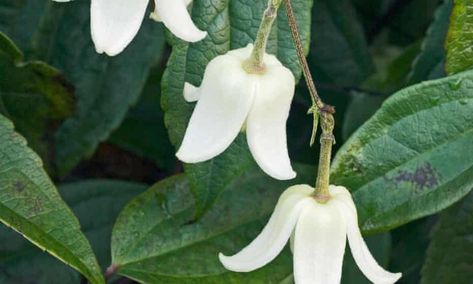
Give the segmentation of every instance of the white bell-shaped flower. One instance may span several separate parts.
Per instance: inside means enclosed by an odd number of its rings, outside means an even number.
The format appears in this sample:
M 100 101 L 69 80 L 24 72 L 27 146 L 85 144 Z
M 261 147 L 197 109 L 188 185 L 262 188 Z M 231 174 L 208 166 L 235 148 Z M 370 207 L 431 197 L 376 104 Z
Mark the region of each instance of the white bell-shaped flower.
M 207 65 L 201 86 L 198 88 L 186 83 L 184 89 L 184 98 L 188 101 L 198 101 L 190 120 L 182 143 L 176 155 L 182 161 L 189 163 L 196 163 L 208 160 L 222 153 L 238 135 L 241 130 L 245 129 L 250 150 L 258 165 L 268 174 L 274 178 L 284 180 L 293 178 L 297 175 L 292 169 L 288 153 L 286 137 L 286 124 L 295 87 L 295 80 L 291 71 L 282 65 L 274 55 L 264 54 L 264 72 L 257 74 L 250 74 L 242 67 L 244 63 L 250 56 L 253 47 L 250 43 L 247 47 L 231 51 L 215 58 Z
M 91 35 L 98 53 L 105 53 L 111 56 L 117 55 L 124 50 L 136 35 L 140 27 L 146 12 L 147 7 L 150 0 L 91 0 Z M 175 35 L 183 40 L 190 42 L 194 42 L 204 39 L 207 33 L 198 29 L 193 22 L 186 8 L 193 0 L 155 0 L 155 10 L 151 15 L 152 19 L 162 21 L 167 28 Z M 57 2 L 68 2 L 72 0 L 53 0 Z
M 340 186 L 330 186 L 331 199 L 326 204 L 318 203 L 312 196 L 313 188 L 307 185 L 297 185 L 287 189 L 281 196 L 269 221 L 257 238 L 235 255 L 229 257 L 219 254 L 220 261 L 227 269 L 238 272 L 247 272 L 258 269 L 273 260 L 281 251 L 291 237 L 291 246 L 294 256 L 294 278 L 296 284 L 327 284 L 340 283 L 341 277 L 344 252 L 347 238 L 354 258 L 359 268 L 370 281 L 374 283 L 385 284 L 394 283 L 403 275 L 399 273 L 391 273 L 381 268 L 371 254 L 359 231 L 356 207 L 348 190 Z

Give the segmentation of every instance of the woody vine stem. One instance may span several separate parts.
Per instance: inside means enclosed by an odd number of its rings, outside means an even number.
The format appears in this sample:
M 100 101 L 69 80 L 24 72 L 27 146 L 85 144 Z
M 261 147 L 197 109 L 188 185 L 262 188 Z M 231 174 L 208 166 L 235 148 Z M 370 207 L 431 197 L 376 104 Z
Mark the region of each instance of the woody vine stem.
M 286 12 L 294 43 L 302 70 L 311 96 L 312 106 L 309 111 L 314 116 L 312 135 L 310 144 L 312 145 L 314 142 L 319 120 L 322 131 L 320 142 L 321 146 L 317 177 L 315 188 L 314 197 L 318 202 L 325 203 L 330 199 L 329 189 L 330 177 L 330 166 L 332 147 L 335 142 L 333 134 L 334 124 L 334 119 L 333 115 L 335 111 L 333 107 L 324 103 L 319 96 L 310 72 L 303 48 L 295 17 L 290 0 L 284 0 L 286 8 Z M 260 74 L 265 72 L 265 68 L 263 60 L 271 28 L 277 16 L 277 12 L 283 0 L 268 0 L 268 5 L 265 11 L 259 28 L 251 55 L 243 64 L 243 68 L 249 73 Z
M 311 145 L 313 144 L 318 125 L 319 118 L 320 116 L 320 124 L 322 131 L 320 143 L 321 145 L 320 154 L 316 184 L 315 188 L 314 197 L 318 202 L 325 203 L 330 199 L 329 189 L 330 177 L 330 166 L 332 147 L 335 142 L 333 131 L 335 123 L 333 114 L 335 113 L 335 109 L 332 106 L 325 104 L 319 96 L 310 72 L 309 67 L 304 52 L 294 13 L 292 7 L 291 0 L 285 0 L 286 12 L 294 43 L 302 69 L 312 100 L 312 106 L 308 112 L 314 115 L 314 122 L 311 141 Z

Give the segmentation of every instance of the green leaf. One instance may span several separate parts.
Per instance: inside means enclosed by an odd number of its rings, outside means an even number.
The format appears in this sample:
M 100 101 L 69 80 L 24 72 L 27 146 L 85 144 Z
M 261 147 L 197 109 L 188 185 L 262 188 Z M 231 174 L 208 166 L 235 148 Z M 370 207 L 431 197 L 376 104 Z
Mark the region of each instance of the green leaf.
M 97 54 L 91 41 L 89 20 L 90 8 L 90 1 L 74 1 L 69 3 L 55 3 L 49 11 L 42 33 L 37 40 L 38 50 L 34 53 L 45 55 L 44 59 L 63 71 L 68 80 L 75 83 L 77 100 L 77 112 L 61 126 L 56 136 L 57 151 L 56 161 L 60 174 L 65 174 L 84 158 L 90 156 L 94 151 L 99 143 L 107 139 L 113 130 L 119 126 L 126 114 L 131 104 L 135 103 L 145 84 L 150 67 L 160 59 L 163 48 L 164 40 L 162 33 L 162 25 L 146 18 L 137 36 L 124 52 L 115 57 L 109 57 Z
M 345 141 L 350 135 L 376 112 L 391 92 L 396 91 L 406 86 L 407 76 L 408 72 L 411 68 L 413 61 L 419 52 L 420 43 L 415 43 L 405 48 L 400 55 L 389 63 L 385 69 L 372 75 L 369 79 L 364 82 L 363 87 L 372 91 L 374 93 L 351 91 L 351 100 L 346 110 L 342 127 L 342 136 Z
M 13 124 L 0 114 L 0 221 L 20 233 L 35 245 L 48 252 L 79 271 L 92 283 L 104 283 L 101 272 L 89 243 L 81 231 L 79 223 L 74 215 L 60 197 L 56 189 L 43 169 L 41 160 L 34 152 L 27 147 L 25 139 L 13 131 Z
M 422 283 L 466 284 L 470 283 L 473 278 L 473 245 L 472 241 L 473 227 L 473 193 L 469 193 L 462 201 L 440 214 L 440 219 L 433 234 L 431 243 L 428 250 L 427 259 L 422 270 Z
M 112 266 L 120 274 L 144 283 L 275 283 L 282 281 L 292 273 L 291 254 L 287 248 L 276 260 L 263 268 L 251 273 L 236 273 L 226 270 L 220 263 L 217 256 L 219 252 L 230 254 L 236 253 L 254 238 L 265 224 L 273 210 L 279 196 L 288 186 L 298 183 L 312 181 L 313 167 L 299 167 L 300 180 L 289 182 L 275 181 L 256 168 L 249 169 L 240 179 L 233 181 L 231 188 L 227 189 L 213 208 L 196 222 L 194 218 L 195 205 L 189 187 L 187 179 L 182 175 L 169 178 L 158 183 L 128 204 L 118 218 L 112 233 Z
M 446 70 L 448 74 L 454 74 L 469 69 L 473 66 L 473 33 L 471 32 L 473 29 L 473 0 L 454 0 L 454 5 L 450 20 L 450 26 L 449 26 L 446 44 L 447 53 L 446 64 Z
M 345 185 L 353 191 L 360 217 L 360 224 L 365 231 L 381 231 L 390 229 L 416 219 L 439 211 L 455 202 L 468 193 L 473 186 L 473 152 L 471 148 L 473 141 L 473 86 L 473 72 L 466 72 L 442 79 L 423 83 L 401 90 L 386 101 L 378 112 L 354 134 L 338 152 L 332 165 L 332 179 L 335 184 Z
M 417 41 L 407 47 L 382 70 L 380 72 L 376 73 L 363 83 L 363 87 L 372 91 L 382 92 L 386 96 L 391 93 L 407 86 L 407 77 L 413 63 L 420 51 L 421 42 Z
M 53 143 L 46 138 L 53 132 L 52 122 L 56 123 L 70 115 L 73 108 L 72 104 L 73 100 L 71 90 L 59 71 L 42 62 L 33 61 L 23 62 L 23 55 L 10 39 L 0 32 L 0 84 L 0 113 L 7 117 L 15 123 L 18 132 L 22 134 L 28 141 L 30 145 L 43 159 L 51 157 L 53 153 L 52 148 L 49 144 Z M 45 160 L 47 164 L 52 161 Z
M 393 42 L 398 45 L 405 45 L 410 43 L 423 37 L 432 20 L 434 14 L 437 8 L 443 0 L 420 0 L 396 1 L 384 0 L 385 4 L 387 7 L 386 12 L 381 15 L 382 19 L 381 22 L 375 22 L 374 25 L 378 24 L 385 25 L 389 27 L 388 33 L 390 42 Z
M 453 0 L 445 0 L 443 4 L 438 8 L 434 16 L 434 20 L 430 26 L 423 41 L 420 54 L 418 55 L 408 76 L 408 84 L 411 85 L 426 80 L 436 79 L 444 76 L 445 53 L 444 46 L 448 29 L 450 15 L 452 10 Z
M 110 240 L 113 223 L 124 205 L 132 198 L 146 189 L 146 185 L 121 181 L 107 180 L 89 180 L 60 186 L 59 190 L 66 203 L 70 206 L 72 210 L 78 217 L 83 231 L 89 240 L 103 270 L 110 262 Z M 1 228 L 0 233 L 0 264 L 2 268 L 0 272 L 0 283 L 46 283 L 50 284 L 71 283 L 81 283 L 80 275 L 72 269 L 20 238 L 13 231 Z
M 312 19 L 313 35 L 309 57 L 310 64 L 317 81 L 332 83 L 342 86 L 353 86 L 365 79 L 374 69 L 362 27 L 358 20 L 357 15 L 350 1 L 346 0 L 337 1 L 327 0 L 315 0 Z
M 9 36 L 23 51 L 27 51 L 31 44 L 32 38 L 33 38 L 42 19 L 42 12 L 51 1 L 23 0 L 2 0 L 0 3 L 0 30 Z
M 175 170 L 176 166 L 176 158 L 174 154 L 174 149 L 169 140 L 164 123 L 164 114 L 161 109 L 160 102 L 160 87 L 162 70 L 160 65 L 159 68 L 154 68 L 148 77 L 145 88 L 137 105 L 131 108 L 122 124 L 111 136 L 109 140 L 110 142 L 136 154 L 142 157 L 150 159 L 167 172 L 171 172 Z
M 386 97 L 381 95 L 376 94 L 372 94 L 357 92 L 352 92 L 352 99 L 346 111 L 342 127 L 343 139 L 348 139 L 353 132 L 357 129 L 375 113 L 379 108 L 382 104 Z
M 402 272 L 402 283 L 420 283 L 420 272 L 425 260 L 427 250 L 430 240 L 431 231 L 436 221 L 436 215 L 432 216 L 415 221 L 400 227 L 392 231 L 391 232 L 393 244 L 389 267 L 390 271 L 397 271 Z
M 232 49 L 243 47 L 254 40 L 267 0 L 252 1 L 238 0 L 229 1 L 225 0 L 203 0 L 194 2 L 191 10 L 194 20 L 201 29 L 208 31 L 209 35 L 203 41 L 192 44 L 185 43 L 176 39 L 172 40 L 173 49 L 162 83 L 162 105 L 165 112 L 165 122 L 172 143 L 178 147 L 184 135 L 187 124 L 192 112 L 194 105 L 185 102 L 182 94 L 184 82 L 200 85 L 206 65 L 211 59 Z M 247 146 L 244 135 L 240 135 L 229 149 L 218 157 L 208 162 L 185 166 L 191 188 L 197 201 L 197 212 L 199 216 L 211 206 L 228 184 L 238 177 L 254 163 Z M 299 78 L 301 73 L 296 52 L 293 45 L 285 11 L 282 5 L 268 42 L 268 52 L 276 55 L 283 64 L 292 70 L 295 76 Z M 292 2 L 305 48 L 307 51 L 309 43 L 312 0 L 296 0 Z

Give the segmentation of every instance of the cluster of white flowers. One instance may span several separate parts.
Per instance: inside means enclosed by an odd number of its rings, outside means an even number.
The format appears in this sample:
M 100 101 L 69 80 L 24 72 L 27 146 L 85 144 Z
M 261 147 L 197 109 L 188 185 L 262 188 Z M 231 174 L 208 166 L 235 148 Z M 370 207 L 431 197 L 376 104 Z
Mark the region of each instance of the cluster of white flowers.
M 263 62 L 264 68 L 261 72 L 249 72 L 244 66 L 254 48 L 251 44 L 244 48 L 234 50 L 215 58 L 207 65 L 202 83 L 199 88 L 185 82 L 183 96 L 189 102 L 197 102 L 182 143 L 176 155 L 181 160 L 188 163 L 197 163 L 211 159 L 224 152 L 241 131 L 246 131 L 250 151 L 261 169 L 274 178 L 282 180 L 292 179 L 296 176 L 289 159 L 286 137 L 286 124 L 294 92 L 295 82 L 293 74 L 274 55 L 264 54 Z M 268 223 L 258 237 L 240 252 L 230 257 L 219 254 L 220 261 L 227 269 L 238 272 L 248 272 L 264 266 L 278 255 L 289 239 L 294 256 L 294 279 L 297 284 L 325 284 L 340 283 L 347 237 L 355 261 L 368 279 L 374 283 L 394 283 L 401 277 L 401 273 L 390 273 L 379 266 L 369 251 L 360 233 L 356 208 L 348 190 L 340 186 L 330 186 L 330 199 L 322 204 L 313 198 L 314 189 L 307 185 L 296 185 L 286 190 L 282 195 Z M 136 35 L 144 18 L 149 0 L 91 0 L 91 33 L 97 52 L 113 56 L 123 51 Z M 199 30 L 192 21 L 186 7 L 193 0 L 155 0 L 155 11 L 150 15 L 152 19 L 162 21 L 167 28 L 178 37 L 186 41 L 195 42 L 205 38 L 206 32 Z M 67 2 L 71 0 L 54 0 L 60 2 Z
M 105 53 L 110 56 L 116 55 L 122 52 L 134 38 L 138 32 L 147 10 L 150 0 L 91 0 L 91 33 L 94 44 L 98 53 Z M 186 8 L 193 0 L 155 0 L 155 8 L 150 17 L 157 21 L 162 21 L 169 30 L 178 37 L 186 41 L 191 42 L 199 41 L 206 37 L 207 33 L 198 29 L 194 24 Z M 69 2 L 73 0 L 53 0 L 57 2 Z

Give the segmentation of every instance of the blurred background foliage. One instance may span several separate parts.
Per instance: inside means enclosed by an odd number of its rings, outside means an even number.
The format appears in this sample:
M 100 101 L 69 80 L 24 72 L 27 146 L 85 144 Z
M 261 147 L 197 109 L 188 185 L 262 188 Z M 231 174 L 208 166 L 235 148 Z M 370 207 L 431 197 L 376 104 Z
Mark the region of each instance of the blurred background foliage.
M 109 283 L 292 283 L 291 253 L 287 249 L 269 266 L 248 274 L 231 273 L 222 268 L 217 259 L 217 252 L 235 252 L 255 236 L 265 223 L 279 195 L 287 186 L 298 182 L 313 183 L 318 147 L 309 147 L 312 118 L 306 114 L 311 100 L 304 82 L 298 84 L 288 123 L 288 142 L 291 158 L 299 174 L 295 182 L 278 182 L 262 174 L 250 157 L 243 134 L 221 157 L 198 165 L 182 165 L 174 156 L 192 109 L 180 96 L 184 80 L 199 85 L 206 63 L 215 56 L 245 45 L 254 37 L 266 1 L 224 0 L 195 0 L 191 11 L 196 22 L 212 35 L 203 42 L 189 45 L 176 39 L 159 24 L 147 19 L 131 45 L 120 56 L 112 57 L 97 54 L 90 39 L 89 0 L 78 0 L 65 4 L 34 0 L 0 0 L 0 218 L 7 226 L 0 227 L 0 283 L 85 283 L 102 283 L 104 271 Z M 472 122 L 473 75 L 468 71 L 473 65 L 473 2 L 467 0 L 293 0 L 312 73 L 322 98 L 336 107 L 336 159 L 333 170 L 334 180 L 350 187 L 359 206 L 360 222 L 376 259 L 390 270 L 404 272 L 399 283 L 471 283 L 473 276 L 473 198 L 469 192 L 473 186 Z M 282 8 L 268 48 L 299 78 L 300 73 Z M 343 283 L 368 283 L 348 256 L 345 260 Z M 434 176 L 436 181 L 424 192 L 425 182 L 419 186 L 419 169 L 424 179 Z M 385 135 L 409 145 L 399 150 Z M 42 249 L 38 248 L 14 231 L 20 232 Z M 449 165 L 450 156 L 463 162 Z M 425 172 L 424 164 L 434 167 L 433 172 Z M 424 81 L 448 77 L 443 80 L 420 84 Z M 454 114 L 450 120 L 442 121 L 448 113 Z M 70 230 L 57 230 L 70 225 Z M 432 119 L 420 123 L 422 117 Z M 235 21 L 249 15 L 250 19 Z

